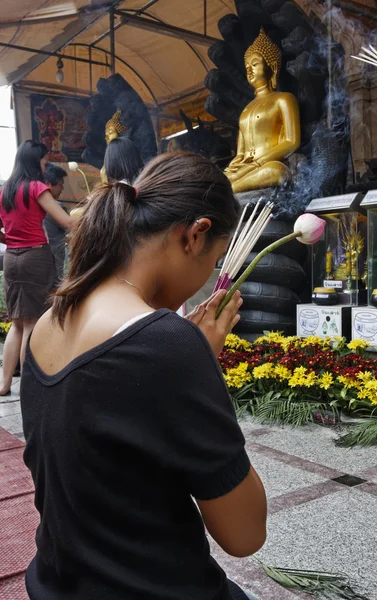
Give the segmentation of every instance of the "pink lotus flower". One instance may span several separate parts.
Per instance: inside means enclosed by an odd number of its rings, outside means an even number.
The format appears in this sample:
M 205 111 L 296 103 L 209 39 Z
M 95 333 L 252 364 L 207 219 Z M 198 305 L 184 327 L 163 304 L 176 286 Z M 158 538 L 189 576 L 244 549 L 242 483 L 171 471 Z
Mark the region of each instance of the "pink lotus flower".
M 297 238 L 298 241 L 304 244 L 310 245 L 314 244 L 321 239 L 326 224 L 325 220 L 322 219 L 313 214 L 309 213 L 306 213 L 298 217 L 294 225 L 294 233 L 301 233 Z

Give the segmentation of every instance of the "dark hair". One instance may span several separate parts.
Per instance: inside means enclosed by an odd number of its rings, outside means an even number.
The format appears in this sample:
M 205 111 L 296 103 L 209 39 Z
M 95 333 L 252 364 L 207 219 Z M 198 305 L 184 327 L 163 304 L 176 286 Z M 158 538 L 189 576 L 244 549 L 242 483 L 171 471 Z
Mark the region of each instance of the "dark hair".
M 64 168 L 61 167 L 52 163 L 47 163 L 44 175 L 44 179 L 46 183 L 49 183 L 54 186 L 56 185 L 68 175 Z
M 44 181 L 43 175 L 40 164 L 41 159 L 48 153 L 48 149 L 44 144 L 30 140 L 27 140 L 20 145 L 16 154 L 13 170 L 9 178 L 5 183 L 2 189 L 2 204 L 6 212 L 16 209 L 15 202 L 16 194 L 21 184 L 23 184 L 23 200 L 25 207 L 29 208 L 29 185 L 31 181 Z
M 169 153 L 158 156 L 148 163 L 135 182 L 136 188 L 117 182 L 110 183 L 97 188 L 89 197 L 84 213 L 73 225 L 69 242 L 70 262 L 67 276 L 56 293 L 53 304 L 53 315 L 63 327 L 65 317 L 69 309 L 74 307 L 124 263 L 130 262 L 134 249 L 143 239 L 183 223 L 188 229 L 198 218 L 207 217 L 213 223 L 207 234 L 209 244 L 217 238 L 229 235 L 236 225 L 239 205 L 235 198 L 229 181 L 222 171 L 207 158 L 191 153 Z
M 118 137 L 109 143 L 104 158 L 104 165 L 107 177 L 109 181 L 117 181 L 126 180 L 131 185 L 142 169 L 144 165 L 138 148 L 134 142 L 129 137 Z

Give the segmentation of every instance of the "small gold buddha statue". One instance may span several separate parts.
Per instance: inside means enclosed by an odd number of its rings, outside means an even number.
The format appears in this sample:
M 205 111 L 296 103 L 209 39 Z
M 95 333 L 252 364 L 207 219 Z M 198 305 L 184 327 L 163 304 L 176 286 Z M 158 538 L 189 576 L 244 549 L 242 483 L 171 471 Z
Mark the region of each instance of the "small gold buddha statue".
M 123 124 L 120 119 L 121 112 L 118 110 L 106 124 L 105 131 L 105 138 L 107 145 L 112 141 L 126 132 L 127 128 Z M 106 172 L 104 166 L 103 166 L 100 173 L 102 183 L 107 183 L 107 179 Z
M 118 110 L 106 124 L 105 133 L 105 137 L 107 145 L 112 141 L 126 132 L 126 128 L 123 124 L 120 119 L 121 112 Z
M 237 148 L 237 154 L 225 171 L 232 184 L 233 191 L 237 193 L 283 185 L 290 181 L 291 173 L 284 160 L 300 147 L 300 123 L 298 102 L 293 94 L 276 91 L 282 59 L 280 48 L 271 41 L 262 27 L 258 36 L 245 53 L 245 64 L 248 82 L 255 89 L 255 98 L 246 107 L 241 114 L 239 122 L 239 132 Z

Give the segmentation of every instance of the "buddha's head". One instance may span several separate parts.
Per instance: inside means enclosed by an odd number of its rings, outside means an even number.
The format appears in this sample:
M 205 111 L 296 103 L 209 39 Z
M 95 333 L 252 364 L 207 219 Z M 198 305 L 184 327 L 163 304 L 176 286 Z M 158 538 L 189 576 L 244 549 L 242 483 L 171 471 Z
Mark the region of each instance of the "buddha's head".
M 120 119 L 120 111 L 117 111 L 113 116 L 106 124 L 105 135 L 106 143 L 108 144 L 112 141 L 126 132 L 126 127 L 122 123 Z
M 277 89 L 278 78 L 281 66 L 282 56 L 279 47 L 271 41 L 262 27 L 258 36 L 253 43 L 247 50 L 244 57 L 247 76 L 248 81 L 253 88 L 257 89 L 269 83 L 273 89 Z

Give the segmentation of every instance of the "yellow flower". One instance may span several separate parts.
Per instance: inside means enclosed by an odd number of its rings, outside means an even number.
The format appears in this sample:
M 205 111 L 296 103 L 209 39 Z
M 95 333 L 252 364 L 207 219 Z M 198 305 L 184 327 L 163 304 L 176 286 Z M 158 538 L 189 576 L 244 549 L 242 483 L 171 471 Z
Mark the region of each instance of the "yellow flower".
M 254 378 L 256 379 L 271 378 L 275 378 L 275 368 L 273 364 L 271 363 L 265 363 L 254 368 L 252 373 Z
M 326 371 L 318 380 L 320 383 L 320 388 L 327 390 L 327 389 L 333 385 L 334 381 L 333 375 L 329 372 Z
M 317 382 L 317 377 L 314 371 L 312 371 L 307 374 L 303 383 L 304 386 L 306 387 L 310 387 L 314 386 Z
M 365 389 L 367 390 L 368 394 L 368 398 L 373 404 L 377 404 L 377 381 L 375 378 L 374 380 L 368 381 L 365 385 Z
M 265 336 L 261 336 L 254 340 L 253 344 L 257 346 L 262 344 L 266 341 L 268 341 L 268 338 Z
M 316 383 L 316 376 L 314 372 L 309 372 L 305 367 L 301 366 L 294 369 L 293 376 L 289 379 L 288 384 L 290 387 L 294 387 L 301 386 L 310 387 Z
M 11 322 L 0 322 L 0 333 L 2 333 L 7 334 L 9 331 L 11 327 Z
M 352 377 L 348 376 L 339 376 L 338 375 L 337 380 L 344 385 L 345 389 L 349 389 L 353 387 L 360 389 L 362 384 L 356 379 Z
M 347 344 L 347 348 L 351 350 L 366 349 L 369 345 L 367 341 L 360 339 L 358 340 L 353 340 L 349 343 Z
M 294 370 L 294 375 L 301 376 L 302 376 L 306 375 L 307 371 L 307 368 L 303 366 L 299 366 L 301 367 L 296 367 Z
M 229 349 L 246 351 L 251 350 L 252 346 L 252 344 L 246 340 L 242 339 L 236 335 L 234 334 L 229 334 L 226 339 L 225 344 L 225 348 Z
M 357 395 L 359 399 L 369 399 L 369 392 L 365 387 L 360 389 Z
M 291 370 L 286 367 L 283 365 L 279 364 L 275 366 L 275 376 L 277 376 L 281 381 L 286 380 L 291 378 L 292 374 Z
M 224 376 L 226 383 L 229 388 L 241 388 L 247 383 L 251 380 L 251 374 L 248 369 L 249 367 L 248 363 L 244 362 L 245 363 L 240 363 L 237 367 L 233 368 L 226 369 Z
M 300 341 L 296 336 L 288 336 L 283 338 L 282 339 L 280 343 L 285 353 L 286 352 L 287 352 L 290 347 L 293 346 L 297 346 Z
M 318 337 L 320 336 L 309 336 L 300 340 L 300 345 L 303 349 L 304 348 L 311 345 L 319 345 L 323 347 L 327 347 L 330 346 L 330 341 L 331 341 L 329 337 L 323 338 Z
M 268 332 L 265 336 L 261 336 L 254 341 L 254 345 L 259 345 L 265 342 L 270 343 L 282 343 L 285 338 L 278 332 Z
M 365 371 L 363 372 L 359 372 L 357 376 L 357 379 L 361 380 L 364 384 L 365 383 L 375 378 L 371 371 Z

